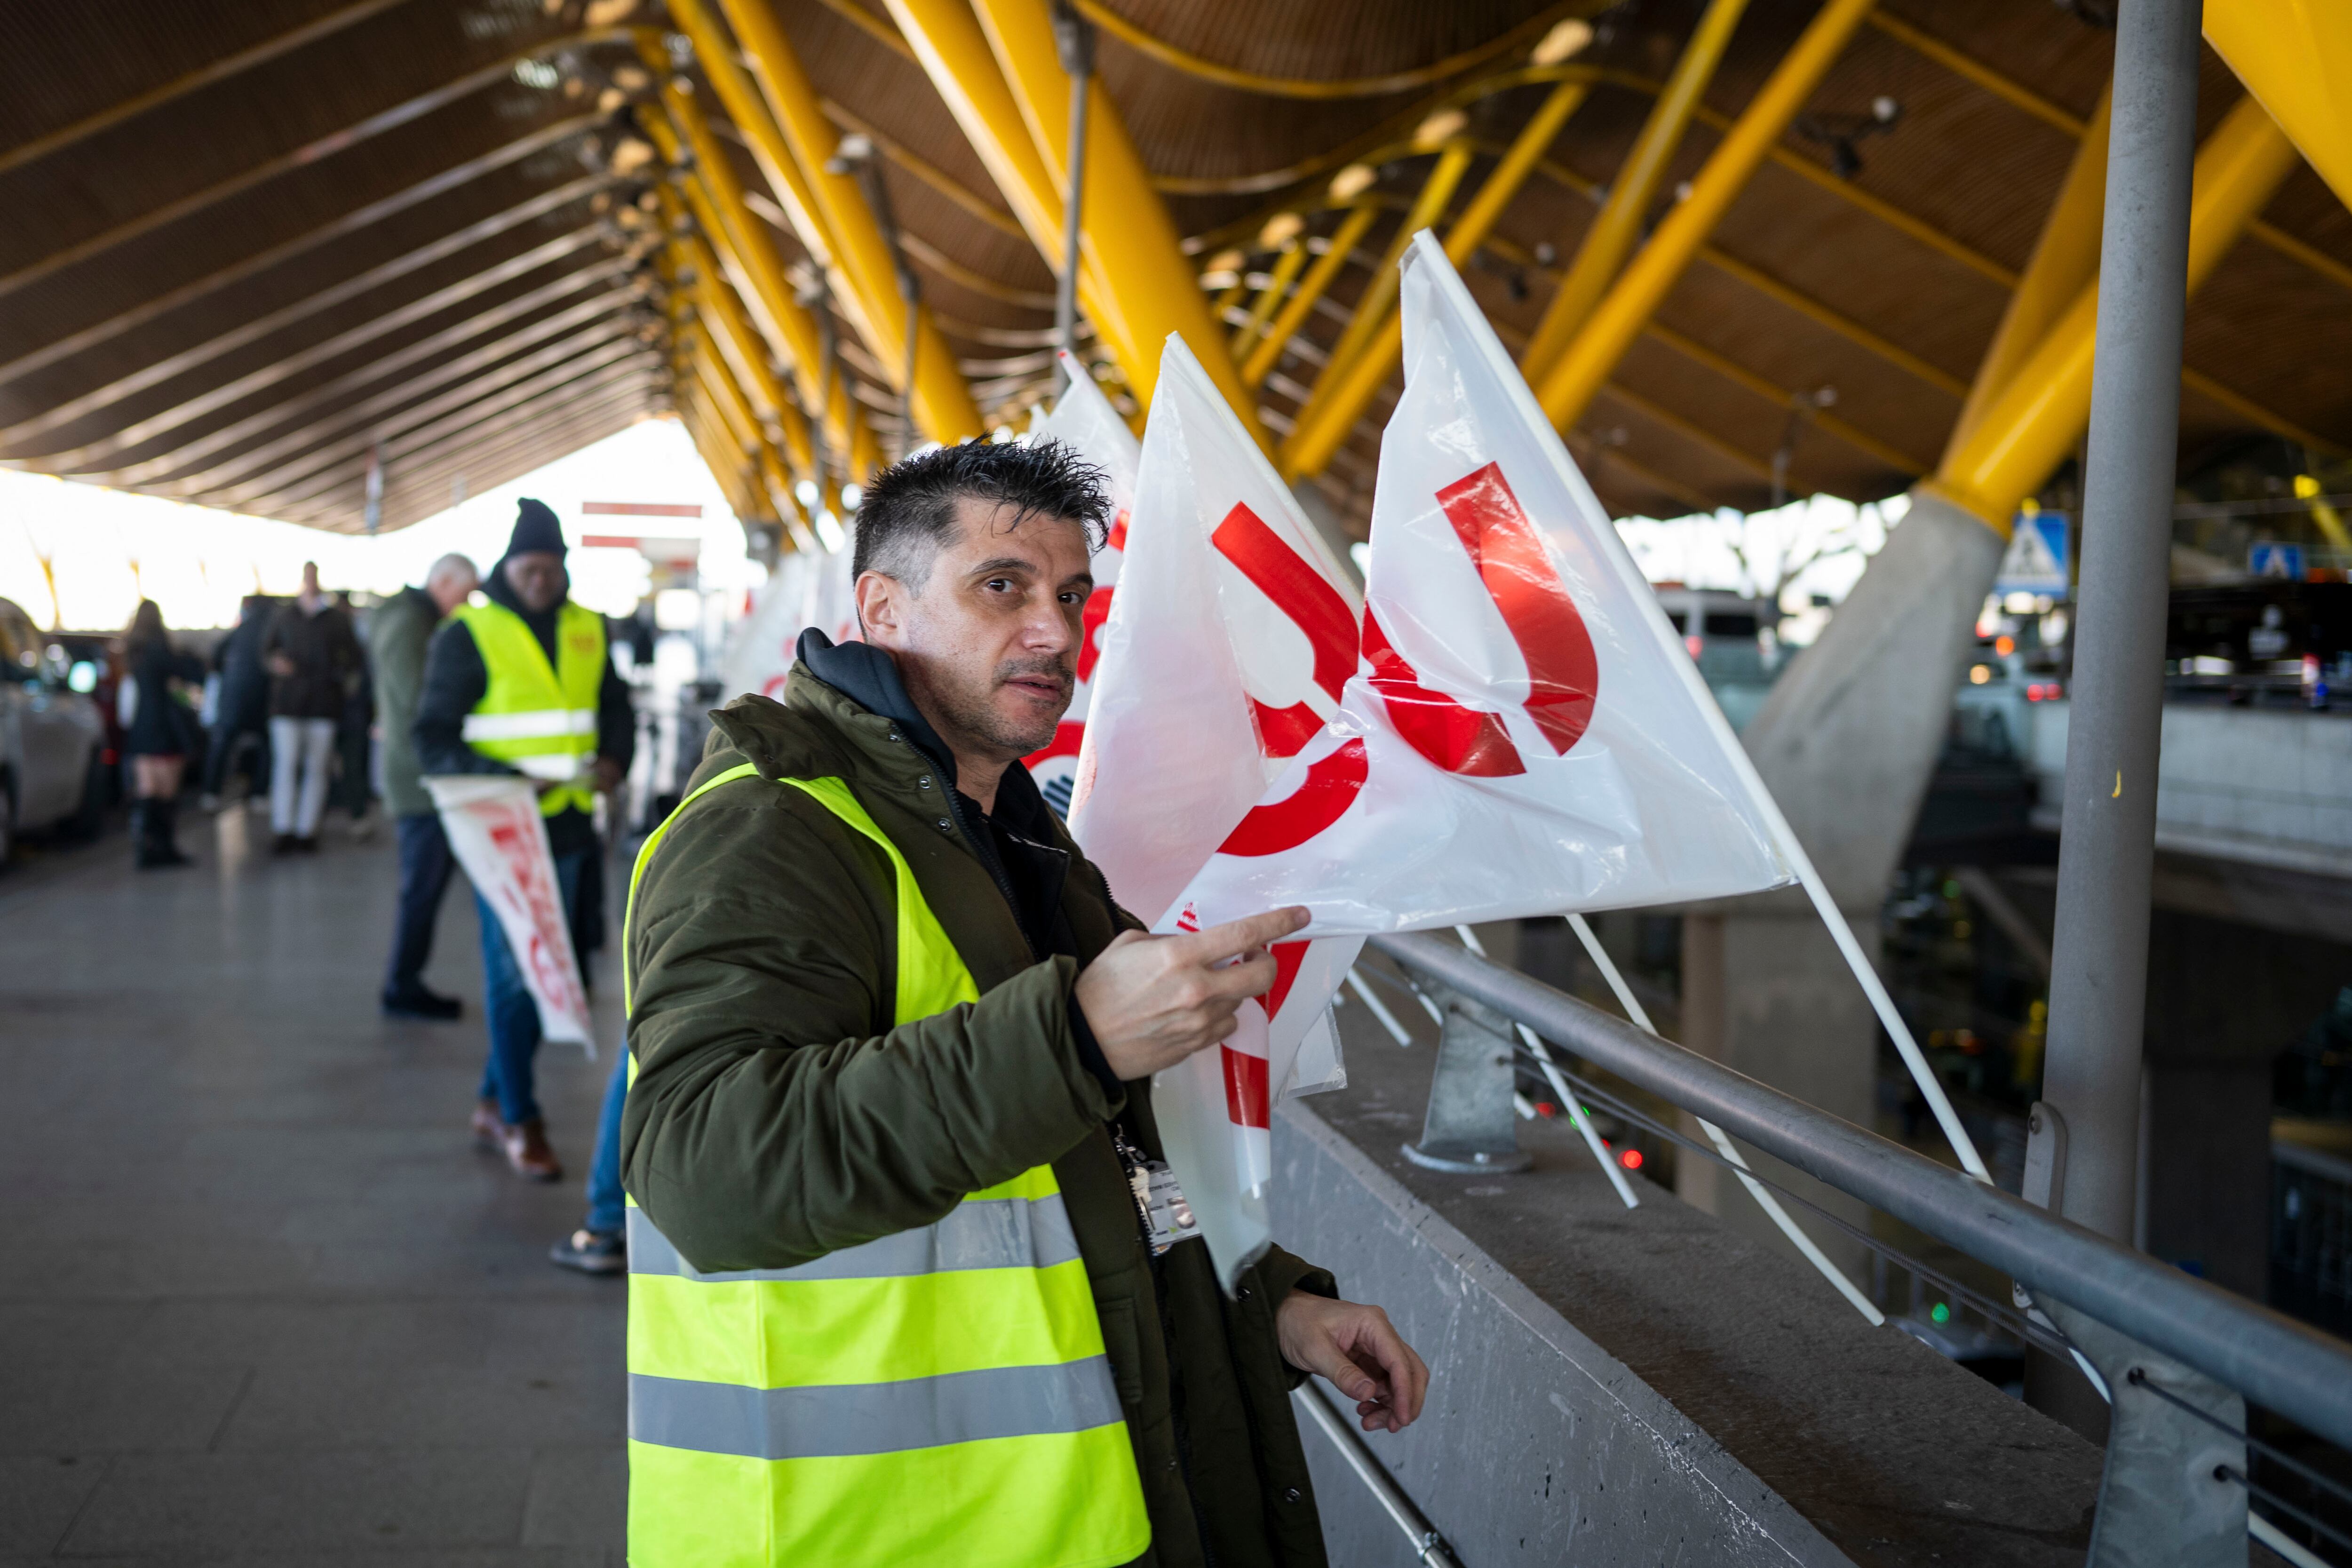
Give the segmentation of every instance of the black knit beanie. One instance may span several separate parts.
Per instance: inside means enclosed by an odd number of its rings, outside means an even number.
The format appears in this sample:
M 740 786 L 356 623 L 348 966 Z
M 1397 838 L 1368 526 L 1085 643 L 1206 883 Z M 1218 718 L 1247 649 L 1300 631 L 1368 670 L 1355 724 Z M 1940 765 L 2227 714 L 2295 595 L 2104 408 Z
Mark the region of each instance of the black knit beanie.
M 520 500 L 518 516 L 506 552 L 508 556 L 529 552 L 551 552 L 561 556 L 566 553 L 566 547 L 556 514 L 541 501 L 528 498 Z

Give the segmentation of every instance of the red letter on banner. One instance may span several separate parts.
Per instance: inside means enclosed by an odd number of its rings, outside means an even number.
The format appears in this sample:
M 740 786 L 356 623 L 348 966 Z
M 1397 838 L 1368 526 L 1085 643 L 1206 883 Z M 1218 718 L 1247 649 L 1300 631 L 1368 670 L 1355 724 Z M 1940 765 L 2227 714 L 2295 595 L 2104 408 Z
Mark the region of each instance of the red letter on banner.
M 1421 686 L 1417 671 L 1391 647 L 1369 605 L 1364 621 L 1364 651 L 1371 668 L 1370 683 L 1380 694 L 1399 733 L 1426 759 L 1451 773 L 1471 776 L 1508 776 L 1525 773 L 1525 766 L 1497 715 L 1471 710 L 1444 695 Z
M 1357 627 L 1354 616 L 1345 599 L 1244 504 L 1236 504 L 1213 533 L 1213 545 L 1307 636 L 1312 648 L 1314 681 L 1337 701 L 1356 667 Z M 1279 711 L 1252 701 L 1265 754 L 1276 757 L 1295 756 L 1322 727 L 1324 721 L 1304 703 Z
M 1255 806 L 1218 848 L 1220 853 L 1242 857 L 1261 857 L 1279 853 L 1302 844 L 1338 820 L 1353 802 L 1370 774 L 1366 742 L 1356 737 L 1308 766 L 1305 779 L 1287 798 Z
M 1597 659 L 1591 637 L 1570 596 L 1551 566 L 1541 540 L 1495 463 L 1491 463 L 1437 492 L 1436 499 L 1454 528 L 1526 659 L 1531 682 L 1527 711 L 1558 754 L 1565 754 L 1583 734 L 1591 721 L 1598 686 Z

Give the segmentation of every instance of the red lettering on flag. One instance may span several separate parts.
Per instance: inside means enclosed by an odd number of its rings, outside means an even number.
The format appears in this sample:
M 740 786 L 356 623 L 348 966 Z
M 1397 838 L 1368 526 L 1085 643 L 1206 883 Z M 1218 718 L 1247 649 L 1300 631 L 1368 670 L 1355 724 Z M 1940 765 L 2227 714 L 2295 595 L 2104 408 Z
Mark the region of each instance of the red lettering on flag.
M 1497 715 L 1471 710 L 1444 695 L 1420 685 L 1419 674 L 1388 641 L 1369 605 L 1364 621 L 1364 650 L 1371 668 L 1370 683 L 1381 695 L 1398 732 L 1431 763 L 1458 775 L 1488 777 L 1524 773 L 1525 766 Z
M 1368 755 L 1363 739 L 1354 738 L 1308 766 L 1305 779 L 1288 797 L 1255 806 L 1220 847 L 1218 852 L 1239 857 L 1259 857 L 1279 853 L 1302 844 L 1336 822 L 1355 799 L 1369 775 Z
M 1221 1047 L 1229 1117 L 1234 1124 L 1261 1129 L 1269 1128 L 1269 1068 L 1268 1059 Z
M 1273 944 L 1269 950 L 1277 965 L 1276 977 L 1261 1001 L 1269 1020 L 1278 1015 L 1284 1002 L 1296 981 L 1303 960 L 1310 943 L 1302 941 Z
M 1552 567 L 1543 542 L 1496 463 L 1491 462 L 1435 493 L 1527 661 L 1530 684 L 1527 712 L 1559 755 L 1570 750 L 1591 724 L 1598 687 L 1597 659 L 1591 637 L 1573 601 Z
M 1076 679 L 1081 682 L 1090 681 L 1100 657 L 1098 635 L 1108 617 L 1115 590 L 1113 586 L 1104 585 L 1093 590 L 1082 610 L 1082 635 L 1076 667 Z
M 1307 637 L 1312 651 L 1314 681 L 1336 702 L 1356 666 L 1357 621 L 1346 600 L 1244 503 L 1236 503 L 1213 534 L 1213 545 Z M 1321 728 L 1324 721 L 1304 703 L 1279 711 L 1254 702 L 1263 751 L 1273 757 L 1295 756 Z

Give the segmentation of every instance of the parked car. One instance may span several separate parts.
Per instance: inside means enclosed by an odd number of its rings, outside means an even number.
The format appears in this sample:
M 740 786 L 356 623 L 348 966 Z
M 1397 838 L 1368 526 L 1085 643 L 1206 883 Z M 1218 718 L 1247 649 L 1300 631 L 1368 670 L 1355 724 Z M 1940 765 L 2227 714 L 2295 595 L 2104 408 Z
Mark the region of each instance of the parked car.
M 1721 591 L 1692 589 L 1678 584 L 1659 584 L 1653 589 L 1735 731 L 1743 730 L 1764 702 L 1785 661 L 1772 632 L 1779 612 L 1767 602 Z
M 0 598 L 0 867 L 5 867 L 20 831 L 61 827 L 93 834 L 100 825 L 106 801 L 105 723 L 95 700 L 69 686 L 72 665 L 68 654 L 14 603 Z

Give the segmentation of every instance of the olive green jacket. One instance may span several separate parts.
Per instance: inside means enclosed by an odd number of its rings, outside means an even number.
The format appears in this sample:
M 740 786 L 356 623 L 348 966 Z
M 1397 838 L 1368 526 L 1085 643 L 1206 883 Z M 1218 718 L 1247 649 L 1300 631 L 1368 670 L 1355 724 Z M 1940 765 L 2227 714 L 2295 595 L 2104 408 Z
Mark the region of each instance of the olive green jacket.
M 968 840 L 938 761 L 908 737 L 929 727 L 868 710 L 802 664 L 794 666 L 784 704 L 747 695 L 719 712 L 695 784 L 748 761 L 761 775 L 721 785 L 680 812 L 635 887 L 625 955 L 634 977 L 628 1039 L 639 1069 L 625 1103 L 622 1147 L 625 1186 L 678 1251 L 703 1271 L 784 1268 L 940 1218 L 966 1194 L 1050 1162 L 1080 1244 L 1154 1528 L 1150 1568 L 1322 1568 L 1326 1557 L 1289 1391 L 1301 1378 L 1279 1355 L 1273 1312 L 1293 1288 L 1336 1295 L 1332 1277 L 1276 1249 L 1225 1299 L 1201 1243 L 1181 1243 L 1154 1266 L 1108 1127 L 1160 1158 L 1146 1082 L 1112 1088 L 1086 1064 L 1092 1047 L 1070 995 L 1078 970 L 1131 921 L 1042 803 L 1023 769 L 1010 770 L 995 807 L 1000 825 L 1019 814 L 1034 851 L 1007 874 L 1059 877 L 1060 955 L 1037 958 L 993 869 Z M 840 776 L 899 848 L 982 993 L 978 1003 L 894 1027 L 894 874 L 880 850 L 803 792 L 764 780 Z

